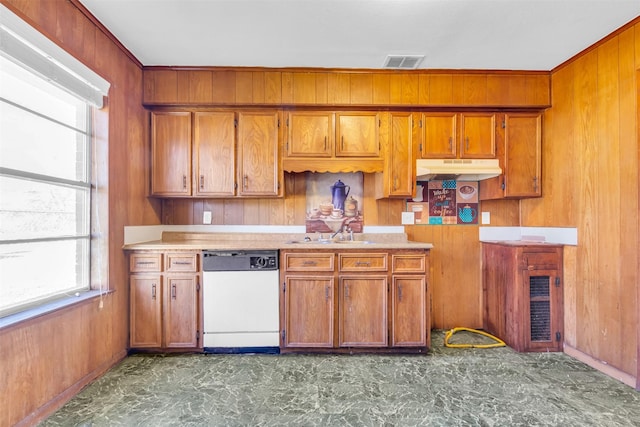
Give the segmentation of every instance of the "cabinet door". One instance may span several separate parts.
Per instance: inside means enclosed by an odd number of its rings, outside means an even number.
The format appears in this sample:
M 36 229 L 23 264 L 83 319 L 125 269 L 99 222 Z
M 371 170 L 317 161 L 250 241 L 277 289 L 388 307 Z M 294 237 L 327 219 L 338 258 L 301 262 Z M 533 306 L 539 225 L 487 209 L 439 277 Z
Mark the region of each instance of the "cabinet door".
M 165 280 L 164 311 L 163 315 L 164 325 L 164 335 L 165 341 L 164 346 L 168 348 L 196 348 L 198 344 L 198 276 L 194 275 L 166 275 Z
M 385 162 L 386 185 L 388 189 L 384 194 L 390 197 L 400 197 L 409 198 L 413 197 L 413 185 L 415 174 L 414 142 L 413 137 L 414 124 L 413 115 L 410 113 L 390 113 L 389 147 Z
M 496 115 L 483 113 L 465 113 L 460 115 L 461 129 L 460 154 L 459 158 L 495 158 L 496 153 L 495 134 L 495 125 Z
M 158 273 L 157 275 L 130 275 L 130 348 L 158 348 L 162 346 L 162 306 L 161 277 Z
M 194 116 L 194 139 L 193 143 L 194 155 L 194 195 L 199 196 L 213 197 L 220 196 L 235 196 L 235 114 L 231 112 L 196 112 Z
M 523 317 L 524 351 L 561 351 L 563 339 L 563 320 L 561 280 L 556 270 L 545 271 L 541 270 L 523 270 Z
M 349 275 L 339 277 L 339 347 L 386 347 L 388 343 L 387 303 L 388 285 L 387 276 L 375 275 Z
M 376 112 L 359 112 L 355 113 L 336 113 L 336 157 L 380 157 L 379 134 L 378 130 L 380 122 L 379 114 Z
M 284 295 L 285 299 L 284 316 L 285 321 L 284 330 L 284 347 L 306 347 L 329 348 L 334 347 L 334 281 L 333 276 L 323 275 L 290 275 L 285 278 L 286 288 Z
M 542 118 L 541 114 L 505 114 L 505 148 L 504 183 L 505 197 L 541 197 L 541 140 Z
M 430 113 L 422 115 L 422 126 L 423 130 L 422 134 L 421 153 L 422 158 L 455 158 L 457 153 L 456 149 L 457 133 L 457 115 L 453 113 Z
M 286 155 L 289 157 L 332 157 L 334 142 L 334 117 L 333 113 L 321 112 L 292 112 L 288 114 L 287 123 L 287 134 Z
M 238 194 L 242 196 L 279 196 L 279 183 L 281 171 L 279 161 L 279 112 L 265 111 L 263 112 L 242 112 L 238 114 L 238 160 L 239 168 L 238 172 L 239 186 Z
M 426 339 L 427 335 L 426 328 L 426 280 L 424 275 L 393 276 L 393 280 L 391 296 L 392 298 L 391 345 L 395 347 L 423 347 L 427 345 Z
M 152 195 L 165 196 L 191 196 L 191 139 L 192 135 L 191 122 L 191 112 L 151 112 L 152 170 L 151 189 Z

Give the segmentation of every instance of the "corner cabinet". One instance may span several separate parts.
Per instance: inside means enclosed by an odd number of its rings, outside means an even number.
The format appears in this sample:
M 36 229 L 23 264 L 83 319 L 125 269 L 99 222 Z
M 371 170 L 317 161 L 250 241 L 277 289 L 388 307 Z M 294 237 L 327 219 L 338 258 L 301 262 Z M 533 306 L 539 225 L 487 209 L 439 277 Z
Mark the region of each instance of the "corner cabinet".
M 542 193 L 541 167 L 542 131 L 542 113 L 509 113 L 502 115 L 499 119 L 501 123 L 498 129 L 498 139 L 497 154 L 503 174 L 497 177 L 486 180 L 480 181 L 479 192 L 480 200 L 503 199 L 515 199 L 541 197 Z
M 483 329 L 499 337 L 516 350 L 522 352 L 563 351 L 563 297 L 562 252 L 564 248 L 560 245 L 540 244 L 521 242 L 498 242 L 490 243 L 484 242 L 482 246 L 483 272 Z
M 428 271 L 428 256 L 425 250 L 369 251 L 331 251 L 281 250 L 281 351 L 285 352 L 355 352 L 359 351 L 422 352 L 427 350 L 430 342 Z
M 198 253 L 183 253 L 131 252 L 130 257 L 130 348 L 135 349 L 167 350 L 180 349 L 201 349 L 199 312 L 200 300 L 200 276 L 198 272 Z
M 152 153 L 151 178 L 151 195 L 159 197 L 279 197 L 283 195 L 281 183 L 283 178 L 280 153 L 280 111 L 267 110 L 263 111 L 155 111 L 151 112 L 151 149 Z

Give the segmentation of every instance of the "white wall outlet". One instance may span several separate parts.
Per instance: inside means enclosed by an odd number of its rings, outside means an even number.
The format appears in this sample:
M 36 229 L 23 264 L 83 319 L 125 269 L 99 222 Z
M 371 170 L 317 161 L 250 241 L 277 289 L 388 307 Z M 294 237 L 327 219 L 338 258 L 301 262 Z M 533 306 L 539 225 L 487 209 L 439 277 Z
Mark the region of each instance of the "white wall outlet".
M 210 211 L 204 211 L 203 216 L 203 224 L 211 224 L 212 222 L 212 212 Z
M 415 222 L 415 216 L 414 212 L 402 212 L 401 215 L 401 224 L 406 225 L 414 224 Z
M 481 212 L 481 223 L 484 224 L 490 224 L 490 212 Z

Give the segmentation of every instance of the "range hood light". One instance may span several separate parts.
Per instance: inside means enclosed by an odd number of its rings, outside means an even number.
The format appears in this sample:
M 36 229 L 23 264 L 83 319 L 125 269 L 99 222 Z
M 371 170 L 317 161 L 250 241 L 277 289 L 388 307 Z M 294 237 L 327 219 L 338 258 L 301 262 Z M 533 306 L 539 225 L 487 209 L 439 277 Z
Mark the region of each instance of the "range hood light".
M 418 159 L 416 162 L 416 181 L 445 180 L 472 181 L 478 181 L 500 176 L 502 172 L 497 159 Z

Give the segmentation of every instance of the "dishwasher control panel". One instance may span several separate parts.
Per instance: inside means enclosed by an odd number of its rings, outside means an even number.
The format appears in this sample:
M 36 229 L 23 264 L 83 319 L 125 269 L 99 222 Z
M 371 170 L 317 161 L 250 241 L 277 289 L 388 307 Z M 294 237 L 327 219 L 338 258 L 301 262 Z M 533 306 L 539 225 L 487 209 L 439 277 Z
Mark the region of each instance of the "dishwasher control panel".
M 243 271 L 266 270 L 278 270 L 278 250 L 246 251 L 227 251 L 205 250 L 203 253 L 203 271 Z

